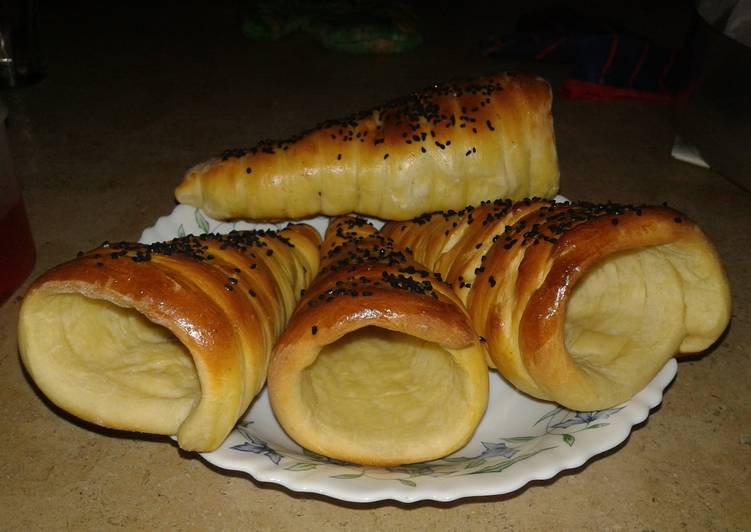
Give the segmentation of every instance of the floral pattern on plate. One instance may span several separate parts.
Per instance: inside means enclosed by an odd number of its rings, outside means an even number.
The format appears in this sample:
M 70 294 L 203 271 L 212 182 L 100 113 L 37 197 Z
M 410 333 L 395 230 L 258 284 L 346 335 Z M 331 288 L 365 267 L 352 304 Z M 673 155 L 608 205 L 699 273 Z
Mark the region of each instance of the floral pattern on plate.
M 500 437 L 493 441 L 481 441 L 483 449 L 479 454 L 471 456 L 454 456 L 428 463 L 385 468 L 369 468 L 335 460 L 304 450 L 302 454 L 287 454 L 276 450 L 267 442 L 253 432 L 253 420 L 244 420 L 237 425 L 236 430 L 245 438 L 246 442 L 231 446 L 232 450 L 264 455 L 276 465 L 288 471 L 308 471 L 331 464 L 354 470 L 353 472 L 330 475 L 331 479 L 350 480 L 364 477 L 375 480 L 394 480 L 411 487 L 417 487 L 416 480 L 423 476 L 442 477 L 491 473 L 499 473 L 515 464 L 543 452 L 556 448 L 555 439 L 546 436 L 560 436 L 563 444 L 573 446 L 576 440 L 575 433 L 580 431 L 599 429 L 610 425 L 605 420 L 621 411 L 624 406 L 595 412 L 574 412 L 555 406 L 534 424 L 545 422 L 545 433 L 528 436 Z M 542 446 L 539 441 L 544 438 L 550 446 Z

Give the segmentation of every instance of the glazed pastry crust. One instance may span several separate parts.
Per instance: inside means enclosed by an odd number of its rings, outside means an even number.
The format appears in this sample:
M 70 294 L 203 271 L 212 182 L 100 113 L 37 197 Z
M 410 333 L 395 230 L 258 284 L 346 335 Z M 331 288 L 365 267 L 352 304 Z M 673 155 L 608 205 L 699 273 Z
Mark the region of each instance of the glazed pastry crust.
M 215 219 L 299 219 L 318 214 L 337 215 L 353 212 L 389 220 L 405 220 L 426 212 L 443 209 L 459 209 L 468 204 L 478 204 L 488 197 L 553 197 L 557 191 L 559 176 L 552 119 L 550 86 L 542 79 L 527 75 L 501 74 L 489 77 L 437 85 L 348 118 L 329 121 L 284 141 L 264 140 L 252 148 L 228 150 L 221 156 L 198 165 L 188 171 L 174 193 L 179 202 L 198 207 Z
M 376 232 L 372 226 L 355 217 L 342 217 L 332 221 L 321 249 L 321 272 L 304 296 L 274 351 L 269 371 L 268 386 L 273 411 L 285 431 L 302 446 L 327 457 L 368 465 L 389 466 L 440 458 L 463 446 L 472 435 L 487 406 L 488 380 L 485 350 L 472 327 L 464 309 L 449 287 Z
M 159 244 L 109 243 L 51 270 L 34 282 L 24 299 L 19 319 L 19 344 L 23 363 L 40 390 L 59 407 L 89 422 L 116 429 L 177 436 L 180 448 L 205 452 L 218 447 L 264 384 L 271 350 L 302 292 L 317 271 L 319 234 L 308 225 L 294 225 L 278 233 L 247 231 L 224 235 L 190 236 Z
M 642 390 L 670 357 L 700 352 L 711 346 L 727 327 L 730 317 L 730 292 L 728 280 L 716 250 L 698 226 L 681 213 L 667 207 L 555 202 L 532 199 L 516 203 L 499 200 L 454 213 L 434 213 L 406 223 L 389 223 L 381 230 L 399 245 L 411 247 L 416 258 L 444 276 L 467 307 L 477 331 L 487 339 L 492 363 L 517 388 L 535 397 L 556 402 L 573 410 L 596 410 L 615 406 Z

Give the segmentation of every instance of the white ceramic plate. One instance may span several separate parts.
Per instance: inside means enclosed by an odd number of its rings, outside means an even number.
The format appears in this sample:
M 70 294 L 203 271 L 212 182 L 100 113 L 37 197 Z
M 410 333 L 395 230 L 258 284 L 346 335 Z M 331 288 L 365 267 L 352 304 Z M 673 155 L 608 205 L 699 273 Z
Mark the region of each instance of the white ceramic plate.
M 533 480 L 549 479 L 562 470 L 580 466 L 590 458 L 614 447 L 627 438 L 633 426 L 647 418 L 650 410 L 661 402 L 663 391 L 676 375 L 677 363 L 671 359 L 646 388 L 629 401 L 616 408 L 589 413 L 573 412 L 550 403 L 534 400 L 518 392 L 495 372 L 491 373 L 489 407 L 472 440 L 464 448 L 447 458 L 420 464 L 390 468 L 363 467 L 331 460 L 302 449 L 287 437 L 273 416 L 266 391 L 262 392 L 218 451 L 201 454 L 204 459 L 220 468 L 245 472 L 259 481 L 277 483 L 295 491 L 316 493 L 342 500 L 361 503 L 392 499 L 404 502 L 426 500 L 448 501 L 466 497 L 504 494 L 518 489 Z M 160 218 L 154 226 L 145 230 L 141 237 L 141 242 L 150 243 L 192 233 L 227 232 L 234 229 L 280 228 L 287 224 L 269 225 L 218 222 L 207 217 L 198 209 L 180 205 L 168 216 Z M 327 218 L 319 217 L 306 221 L 321 231 L 326 228 Z

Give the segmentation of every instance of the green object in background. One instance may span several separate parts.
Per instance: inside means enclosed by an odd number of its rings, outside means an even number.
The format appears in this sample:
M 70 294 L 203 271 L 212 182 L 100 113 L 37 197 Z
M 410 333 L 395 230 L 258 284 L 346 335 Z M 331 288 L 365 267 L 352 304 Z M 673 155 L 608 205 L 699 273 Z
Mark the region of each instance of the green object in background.
M 270 41 L 279 39 L 301 28 L 304 19 L 294 12 L 299 11 L 298 4 L 306 4 L 305 2 L 285 1 L 258 1 L 251 5 L 250 12 L 243 21 L 242 30 L 245 36 L 256 41 Z
M 399 2 L 382 2 L 362 0 L 313 2 L 309 1 L 282 1 L 260 0 L 251 5 L 251 11 L 245 19 L 242 28 L 244 35 L 253 41 L 264 41 L 277 40 L 299 29 L 317 38 L 325 48 L 354 54 L 396 54 L 416 48 L 423 41 L 417 28 L 415 15 L 409 7 Z

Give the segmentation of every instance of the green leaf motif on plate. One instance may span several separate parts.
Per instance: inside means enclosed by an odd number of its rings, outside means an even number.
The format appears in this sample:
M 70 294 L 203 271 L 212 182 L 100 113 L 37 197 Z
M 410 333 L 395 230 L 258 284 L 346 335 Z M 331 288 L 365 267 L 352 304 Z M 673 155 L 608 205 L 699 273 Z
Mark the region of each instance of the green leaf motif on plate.
M 472 460 L 467 463 L 464 467 L 466 469 L 470 469 L 478 467 L 486 462 L 487 461 L 483 458 L 479 458 L 479 459 Z
M 199 209 L 195 209 L 195 220 L 198 226 L 204 234 L 210 232 L 210 228 L 209 223 Z
M 551 446 L 527 453 L 519 455 L 515 458 L 500 462 L 472 472 L 468 474 L 499 473 L 515 464 L 545 451 L 556 448 L 555 446 Z
M 511 443 L 522 443 L 526 442 L 531 441 L 538 438 L 535 436 L 522 436 L 524 437 L 519 437 L 503 438 L 503 441 Z
M 316 469 L 318 464 L 306 463 L 300 462 L 284 469 L 291 471 L 306 471 Z

